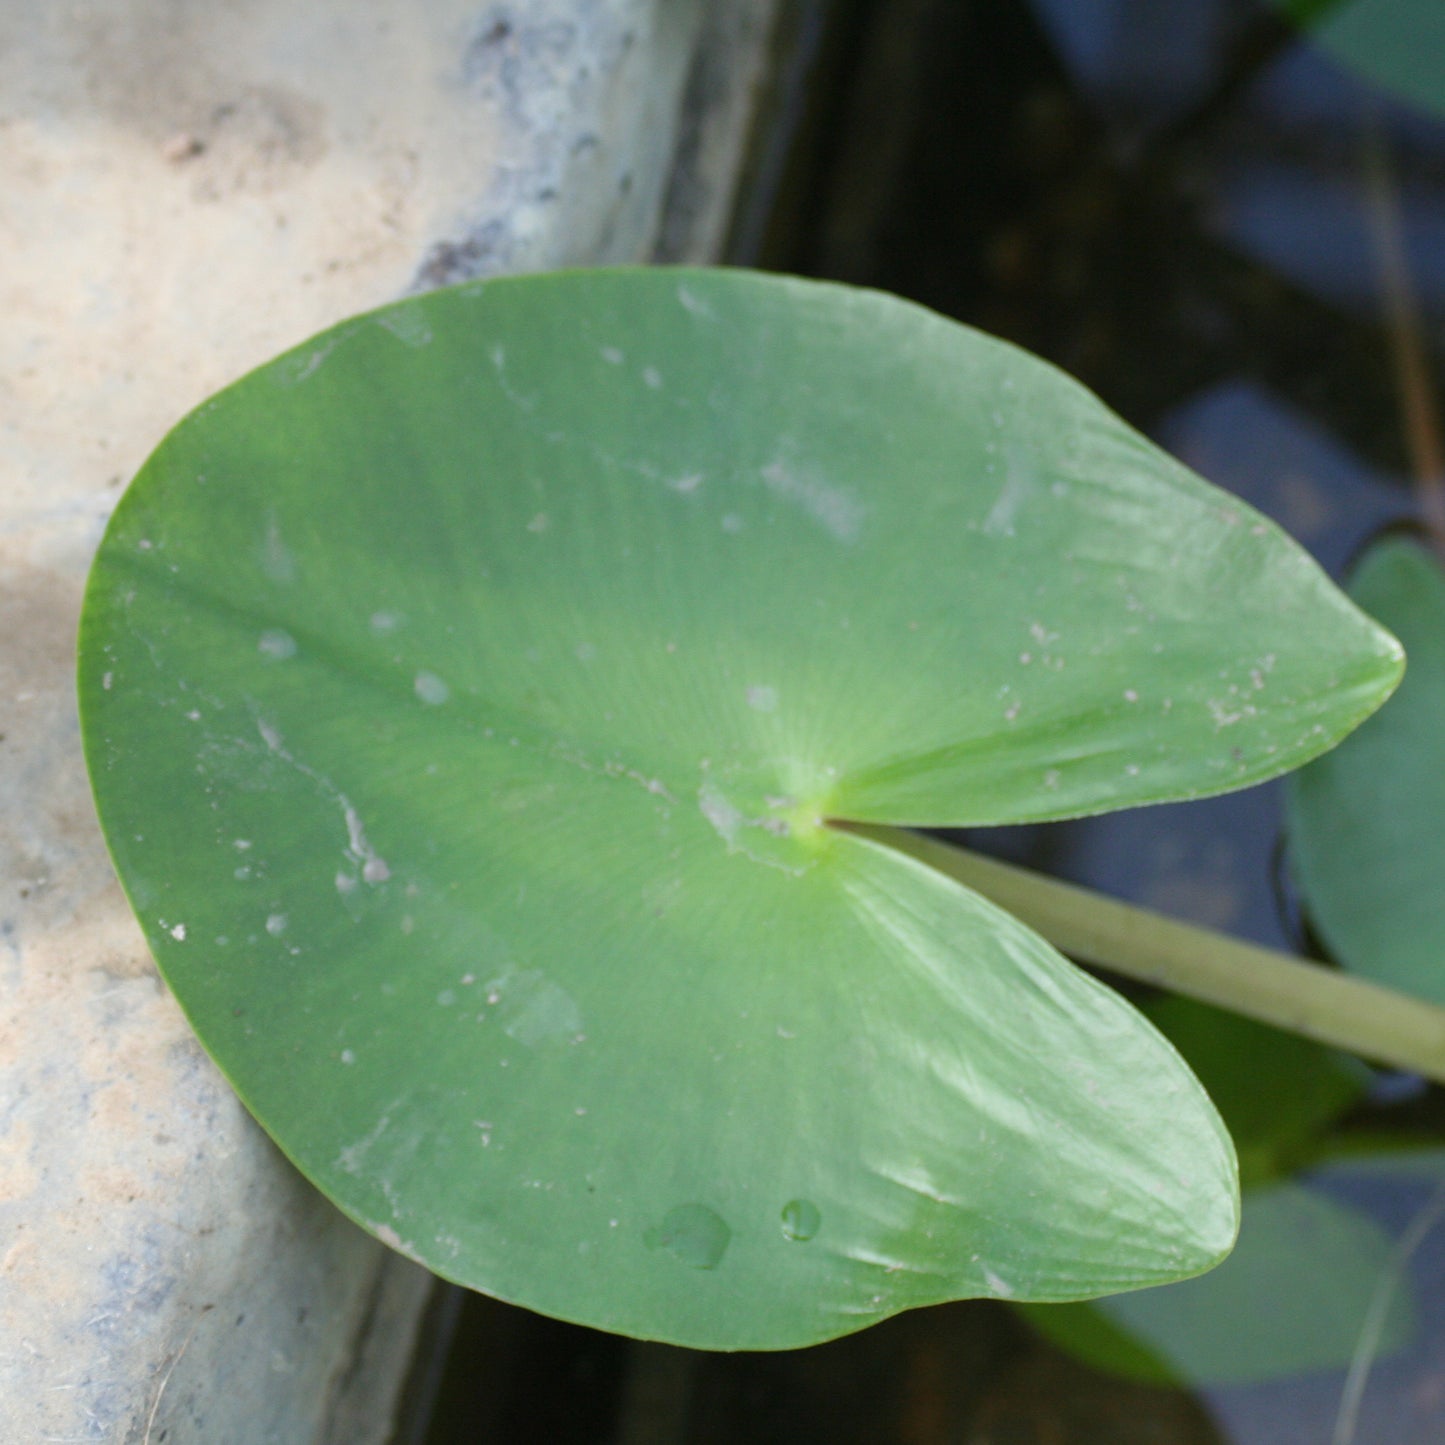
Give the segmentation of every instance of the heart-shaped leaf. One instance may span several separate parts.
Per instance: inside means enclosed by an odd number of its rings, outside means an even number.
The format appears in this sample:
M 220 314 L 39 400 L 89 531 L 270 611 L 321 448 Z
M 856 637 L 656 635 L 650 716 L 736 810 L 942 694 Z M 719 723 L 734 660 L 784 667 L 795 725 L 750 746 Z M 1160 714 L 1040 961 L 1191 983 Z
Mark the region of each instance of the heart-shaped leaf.
M 1292 859 L 1312 920 L 1333 955 L 1350 970 L 1445 1004 L 1445 703 L 1445 573 L 1421 545 L 1394 536 L 1369 549 L 1350 582 L 1351 595 L 1396 630 L 1412 656 L 1408 679 L 1386 707 L 1342 747 L 1290 779 L 1287 812 Z
M 1378 704 L 1399 674 L 1399 651 L 1272 526 L 1172 462 L 1060 373 L 1021 352 L 881 294 L 740 273 L 622 271 L 499 280 L 416 298 L 341 326 L 246 378 L 189 416 L 152 457 L 117 510 L 96 562 L 82 620 L 81 713 L 99 811 L 117 867 L 164 972 L 208 1047 L 280 1146 L 351 1216 L 444 1275 L 543 1311 L 611 1329 L 709 1347 L 784 1347 L 835 1336 L 913 1305 L 968 1295 L 1077 1299 L 1199 1272 L 1227 1251 L 1238 1220 L 1234 1157 L 1217 1115 L 1176 1054 L 1138 1014 L 1006 915 L 951 881 L 831 820 L 965 824 L 1045 818 L 1238 787 L 1312 757 Z

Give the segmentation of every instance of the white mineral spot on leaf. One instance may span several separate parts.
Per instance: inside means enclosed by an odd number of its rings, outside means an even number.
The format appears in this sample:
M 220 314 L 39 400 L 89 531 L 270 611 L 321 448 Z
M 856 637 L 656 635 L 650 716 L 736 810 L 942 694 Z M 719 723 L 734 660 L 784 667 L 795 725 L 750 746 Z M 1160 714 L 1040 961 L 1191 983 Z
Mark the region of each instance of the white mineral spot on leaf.
M 355 1062 L 356 1055 L 351 1049 L 347 1048 L 342 1050 L 339 1056 L 341 1063 L 348 1065 Z
M 192 709 L 185 714 L 186 719 L 192 721 L 199 721 L 201 717 L 201 714 L 198 710 Z
M 273 511 L 268 513 L 266 530 L 260 546 L 260 567 L 269 580 L 284 585 L 294 581 L 296 570 L 295 559 L 280 537 L 279 526 Z
M 763 466 L 760 475 L 769 492 L 803 511 L 839 541 L 849 544 L 858 538 L 866 509 L 845 490 L 829 482 L 815 472 L 807 472 L 781 459 L 776 459 Z
M 377 318 L 379 325 L 411 348 L 421 348 L 431 343 L 433 336 L 423 314 L 415 308 L 407 306 L 383 314 Z
M 698 798 L 700 811 L 728 846 L 730 850 L 736 847 L 738 833 L 745 821 L 743 815 L 721 792 L 716 786 L 708 782 L 699 787 Z
M 531 411 L 535 409 L 537 401 L 536 396 L 528 396 L 519 392 L 509 380 L 506 373 L 507 360 L 505 347 L 497 343 L 491 350 L 491 358 L 499 386 L 503 393 L 512 404 L 522 410 Z
M 774 687 L 765 685 L 749 686 L 746 692 L 746 698 L 749 707 L 760 712 L 769 713 L 776 710 L 778 703 L 778 693 Z
M 368 883 L 383 881 L 391 875 L 389 869 L 384 861 L 376 855 L 366 837 L 363 825 L 356 810 L 343 795 L 338 795 L 338 800 L 341 804 L 348 835 L 348 850 L 353 859 L 363 864 L 362 877 Z
M 113 683 L 113 672 L 107 671 L 103 674 L 102 681 L 102 686 L 104 690 L 111 690 Z
M 561 1042 L 578 1032 L 582 1025 L 582 1018 L 576 1002 L 566 990 L 536 969 L 520 970 L 511 968 L 487 984 L 489 1003 L 496 1005 L 503 1030 L 508 1036 L 530 1047 L 549 1042 Z
M 454 991 L 450 989 L 445 989 L 438 993 L 436 997 L 436 1001 L 439 1006 L 448 1007 L 454 1004 L 456 1000 L 456 995 Z
M 1131 688 L 1124 691 L 1123 696 L 1125 701 L 1129 703 L 1137 703 L 1139 699 L 1139 695 L 1137 691 Z
M 727 513 L 721 519 L 722 530 L 733 535 L 740 533 L 743 529 L 745 524 L 743 519 L 738 513 Z
M 659 371 L 654 366 L 648 366 L 643 369 L 642 376 L 645 385 L 651 389 L 660 389 L 663 384 L 663 379 Z
M 334 335 L 305 354 L 289 358 L 280 378 L 286 385 L 297 385 L 307 380 L 318 371 L 334 349 L 346 338 L 344 333 Z
M 1208 700 L 1207 706 L 1217 731 L 1235 724 L 1249 717 L 1257 715 L 1257 709 L 1250 703 L 1238 704 L 1234 702 L 1215 698 Z
M 335 876 L 335 886 L 338 892 L 343 895 L 351 893 L 357 887 L 357 880 L 352 876 L 339 871 Z
M 265 926 L 267 933 L 273 936 L 278 936 L 285 931 L 288 921 L 287 915 L 280 913 L 273 913 L 268 916 Z
M 540 534 L 546 531 L 551 523 L 547 513 L 538 513 L 527 523 L 526 530 L 535 534 Z
M 1016 1291 L 992 1270 L 985 1266 L 982 1271 L 985 1282 L 992 1294 L 998 1298 L 1011 1298 Z
M 699 810 L 725 843 L 728 853 L 740 852 L 753 861 L 798 877 L 814 865 L 810 859 L 796 866 L 760 844 L 759 832 L 782 838 L 790 836 L 791 829 L 787 819 L 772 817 L 752 817 L 745 815 L 713 782 L 704 780 L 697 793 Z
M 1026 651 L 1020 653 L 1018 659 L 1020 665 L 1028 666 L 1032 661 L 1032 654 Z
M 698 473 L 691 473 L 669 483 L 670 489 L 682 495 L 690 495 L 697 491 L 703 481 L 702 475 Z
M 1051 769 L 1045 772 L 1043 776 L 1043 783 L 1046 788 L 1053 790 L 1058 788 L 1060 781 L 1060 774 L 1057 770 Z
M 711 320 L 715 314 L 712 307 L 685 286 L 680 285 L 677 289 L 677 297 L 682 306 L 692 314 Z
M 414 680 L 414 689 L 417 696 L 425 703 L 432 705 L 440 705 L 448 701 L 451 695 L 450 686 L 441 678 L 432 672 L 423 670 L 416 673 Z
M 989 536 L 1014 537 L 1018 515 L 1031 494 L 1035 478 L 1033 465 L 1025 453 L 1017 447 L 1009 446 L 1007 458 L 1004 483 L 983 523 L 983 533 Z
M 278 660 L 284 660 L 295 656 L 297 649 L 296 641 L 285 630 L 273 629 L 262 632 L 258 641 L 258 650 L 267 657 Z
M 402 619 L 398 613 L 384 610 L 379 610 L 370 615 L 369 624 L 372 630 L 379 634 L 387 634 L 396 630 L 401 624 Z
M 177 941 L 184 941 L 187 935 L 187 930 L 185 924 L 178 923 L 169 929 L 171 937 Z
M 603 360 L 611 365 L 621 365 L 625 359 L 624 353 L 619 349 L 613 346 L 602 346 L 599 353 Z

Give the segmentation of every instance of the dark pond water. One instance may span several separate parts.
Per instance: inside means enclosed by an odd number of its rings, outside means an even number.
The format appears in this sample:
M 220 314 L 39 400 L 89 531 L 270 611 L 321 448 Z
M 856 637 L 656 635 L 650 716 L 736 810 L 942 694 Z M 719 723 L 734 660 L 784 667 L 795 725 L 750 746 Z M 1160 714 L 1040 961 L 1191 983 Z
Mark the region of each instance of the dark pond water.
M 1445 368 L 1445 46 L 1436 53 L 1441 111 L 1419 104 L 1419 56 L 1339 51 L 1290 26 L 1261 0 L 876 0 L 871 3 L 793 6 L 795 44 L 784 70 L 807 81 L 782 95 L 735 238 L 735 261 L 880 286 L 1017 341 L 1059 363 L 1195 469 L 1277 519 L 1337 576 L 1380 528 L 1419 517 Z M 1438 1097 L 1407 1077 L 1360 1074 L 1361 1102 L 1299 1152 L 1307 1167 L 1260 1199 L 1256 1269 L 1226 1311 L 1193 1322 L 1194 1341 L 1141 1342 L 1172 1361 L 1176 1384 L 1143 1383 L 1085 1364 L 1005 1306 L 979 1301 L 922 1311 L 809 1352 L 716 1356 L 623 1341 L 458 1293 L 439 1302 L 430 1367 L 403 1445 L 527 1441 L 670 1445 L 773 1441 L 923 1445 L 1293 1445 L 1431 1445 L 1445 1438 L 1445 1156 L 1382 1162 L 1379 1140 L 1445 1141 Z M 1275 946 L 1310 949 L 1281 854 L 1280 789 L 1268 786 L 1231 797 L 1044 827 L 973 833 L 971 844 L 1181 917 Z M 1352 0 L 1358 9 L 1398 10 L 1394 28 L 1411 23 L 1403 0 Z

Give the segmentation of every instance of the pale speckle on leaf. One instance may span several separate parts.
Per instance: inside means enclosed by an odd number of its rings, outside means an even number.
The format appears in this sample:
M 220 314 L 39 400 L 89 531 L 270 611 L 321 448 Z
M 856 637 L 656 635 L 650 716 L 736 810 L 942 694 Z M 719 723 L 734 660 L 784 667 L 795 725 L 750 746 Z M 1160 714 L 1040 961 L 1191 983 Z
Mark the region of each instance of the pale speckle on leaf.
M 448 701 L 451 695 L 451 688 L 443 679 L 429 671 L 421 670 L 414 676 L 414 690 L 418 698 L 423 702 L 430 705 L 441 705 Z
M 264 655 L 275 660 L 285 660 L 294 657 L 298 650 L 296 640 L 282 629 L 271 629 L 262 632 L 258 641 L 258 650 Z

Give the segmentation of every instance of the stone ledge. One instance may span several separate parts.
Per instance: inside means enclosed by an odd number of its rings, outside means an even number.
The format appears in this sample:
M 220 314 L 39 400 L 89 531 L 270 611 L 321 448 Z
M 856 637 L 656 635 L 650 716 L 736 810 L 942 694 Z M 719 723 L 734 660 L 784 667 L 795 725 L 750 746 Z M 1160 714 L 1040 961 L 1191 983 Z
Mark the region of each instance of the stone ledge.
M 0 997 L 0 1440 L 362 1445 L 387 1439 L 430 1277 L 356 1229 L 308 1187 L 254 1125 L 199 1047 L 157 975 L 110 870 L 90 804 L 74 717 L 73 641 L 85 571 L 121 487 L 172 422 L 220 385 L 332 321 L 417 288 L 487 272 L 649 258 L 665 233 L 669 259 L 709 259 L 720 246 L 746 118 L 768 43 L 773 0 L 530 0 L 507 4 L 242 0 L 223 8 L 131 0 L 95 9 L 17 6 L 0 15 L 0 172 L 8 177 L 0 244 L 0 597 Z

